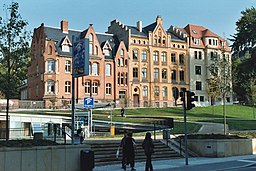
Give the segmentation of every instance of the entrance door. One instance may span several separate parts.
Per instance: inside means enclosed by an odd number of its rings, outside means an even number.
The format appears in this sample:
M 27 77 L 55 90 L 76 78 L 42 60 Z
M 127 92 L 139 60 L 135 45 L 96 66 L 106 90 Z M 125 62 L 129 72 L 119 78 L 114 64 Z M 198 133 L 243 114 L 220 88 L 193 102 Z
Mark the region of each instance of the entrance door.
M 138 94 L 134 94 L 133 97 L 133 106 L 135 107 L 139 107 L 139 95 Z

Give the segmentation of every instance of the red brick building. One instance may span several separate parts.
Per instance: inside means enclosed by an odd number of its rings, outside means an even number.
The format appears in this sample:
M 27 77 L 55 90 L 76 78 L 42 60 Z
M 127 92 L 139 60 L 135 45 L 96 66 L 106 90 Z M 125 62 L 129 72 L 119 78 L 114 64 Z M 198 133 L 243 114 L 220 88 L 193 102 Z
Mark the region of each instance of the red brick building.
M 96 33 L 92 25 L 83 31 L 72 30 L 68 28 L 68 21 L 61 21 L 61 25 L 60 28 L 48 27 L 43 24 L 34 30 L 32 42 L 32 53 L 30 66 L 28 68 L 28 100 L 45 100 L 45 107 L 55 106 L 60 107 L 65 106 L 71 101 L 72 95 L 71 91 L 72 55 L 72 36 L 89 39 L 89 60 L 90 64 L 89 69 L 89 76 L 80 77 L 75 79 L 76 87 L 75 95 L 78 102 L 82 101 L 84 97 L 94 97 L 96 102 L 119 102 L 119 98 L 125 98 L 128 90 L 127 84 L 128 78 L 128 54 L 124 43 L 112 34 Z

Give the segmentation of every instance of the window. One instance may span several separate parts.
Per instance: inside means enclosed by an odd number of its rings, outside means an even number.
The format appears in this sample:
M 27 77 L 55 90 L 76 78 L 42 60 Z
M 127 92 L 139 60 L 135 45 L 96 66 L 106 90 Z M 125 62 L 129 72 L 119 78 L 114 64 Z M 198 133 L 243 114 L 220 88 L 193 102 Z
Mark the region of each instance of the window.
M 168 70 L 164 69 L 162 71 L 162 79 L 167 79 L 167 71 Z
M 176 70 L 172 70 L 171 73 L 171 80 L 175 82 L 176 82 Z
M 110 55 L 110 51 L 111 51 L 108 47 L 104 47 L 103 49 L 103 53 L 105 56 L 109 56 Z
M 55 72 L 55 61 L 52 59 L 51 59 L 47 61 L 47 72 Z
M 159 61 L 158 57 L 159 59 L 158 51 L 154 51 L 153 54 L 153 60 L 154 62 L 158 62 Z
M 124 66 L 124 58 L 120 58 L 120 66 Z
M 184 54 L 180 54 L 179 57 L 179 63 L 182 65 L 184 65 Z
M 213 44 L 211 43 L 211 39 L 209 39 L 209 45 Z
M 195 38 L 194 39 L 194 43 L 195 45 L 199 45 L 200 43 L 199 44 L 199 39 Z
M 143 86 L 142 95 L 145 97 L 149 96 L 148 95 L 148 87 L 147 86 Z
M 66 81 L 65 84 L 65 93 L 69 94 L 70 92 L 71 94 L 71 82 L 70 81 Z
M 93 40 L 93 36 L 92 32 L 89 36 L 89 41 L 92 42 Z
M 126 91 L 119 91 L 119 99 L 124 99 L 126 96 Z
M 66 73 L 70 73 L 71 71 L 71 61 L 70 60 L 66 60 L 65 63 L 65 71 Z
M 98 55 L 98 48 L 95 44 L 94 51 L 94 55 Z
M 177 54 L 173 53 L 171 55 L 171 61 L 172 63 L 176 63 L 176 55 Z
M 201 66 L 195 66 L 195 74 L 197 75 L 201 75 Z
M 123 56 L 124 54 L 124 50 L 122 48 L 120 51 L 120 55 Z
M 85 92 L 86 94 L 90 94 L 91 91 L 90 82 L 85 82 Z
M 89 44 L 89 54 L 92 54 L 93 50 L 93 45 L 91 44 Z
M 162 90 L 162 95 L 165 99 L 167 96 L 167 91 L 168 93 L 167 88 L 168 87 L 163 87 Z
M 65 52 L 69 52 L 70 50 L 70 49 L 69 45 L 65 44 L 63 44 L 62 47 L 62 51 Z
M 198 96 L 194 96 L 195 101 L 198 102 Z
M 196 81 L 196 90 L 202 90 L 202 83 L 200 81 Z
M 159 35 L 158 40 L 159 45 L 161 42 L 161 37 Z
M 106 69 L 105 73 L 106 71 L 106 76 L 111 76 L 111 65 L 110 64 L 106 64 L 106 66 L 105 71 Z
M 159 86 L 155 86 L 154 89 L 154 95 L 155 97 L 159 97 Z
M 142 79 L 146 79 L 147 77 L 147 69 L 146 68 L 142 68 Z
M 133 78 L 138 78 L 138 68 L 133 68 Z
M 48 53 L 50 55 L 52 55 L 52 46 L 49 46 Z
M 144 49 L 141 53 L 141 57 L 142 61 L 146 61 L 147 59 L 147 53 Z
M 111 85 L 112 84 L 108 83 L 106 85 L 106 95 L 111 95 Z
M 136 60 L 138 59 L 138 50 L 133 50 L 133 59 Z
M 154 68 L 154 79 L 159 79 L 159 69 L 158 68 Z
M 54 94 L 55 90 L 55 82 L 52 80 L 48 80 L 47 83 L 47 93 L 50 94 Z
M 162 62 L 167 62 L 167 53 L 166 52 L 162 52 L 161 54 Z
M 124 81 L 125 81 L 124 77 L 124 73 L 121 73 L 121 75 L 120 80 L 121 78 L 120 82 L 121 80 L 121 85 L 124 85 Z
M 93 63 L 92 66 L 92 75 L 95 75 L 93 76 L 98 75 L 98 63 Z
M 119 71 L 117 81 L 118 81 L 118 85 L 120 85 L 120 77 L 121 73 Z
M 183 82 L 184 82 L 185 78 L 184 80 L 184 71 L 182 69 L 180 72 L 180 81 Z
M 196 59 L 198 59 L 197 51 L 194 51 L 195 60 Z
M 98 94 L 98 83 L 97 82 L 93 82 L 92 87 L 92 93 L 94 94 Z
M 204 96 L 200 96 L 200 102 L 204 102 Z
M 199 51 L 199 59 L 202 59 L 202 53 L 203 52 Z
M 154 39 L 154 45 L 158 44 L 157 43 L 157 39 L 155 37 Z

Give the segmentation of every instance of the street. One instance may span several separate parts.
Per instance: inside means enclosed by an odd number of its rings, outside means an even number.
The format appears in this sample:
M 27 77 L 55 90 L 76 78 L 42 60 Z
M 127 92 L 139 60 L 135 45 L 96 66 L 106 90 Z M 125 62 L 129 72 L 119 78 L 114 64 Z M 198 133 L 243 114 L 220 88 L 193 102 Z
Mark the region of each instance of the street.
M 210 164 L 194 165 L 190 165 L 177 168 L 172 168 L 171 170 L 173 171 L 255 171 L 256 169 L 256 158 L 254 159 L 247 159 L 230 161 L 215 163 Z M 157 171 L 171 171 L 169 170 L 171 169 L 162 169 L 158 170 L 157 168 Z

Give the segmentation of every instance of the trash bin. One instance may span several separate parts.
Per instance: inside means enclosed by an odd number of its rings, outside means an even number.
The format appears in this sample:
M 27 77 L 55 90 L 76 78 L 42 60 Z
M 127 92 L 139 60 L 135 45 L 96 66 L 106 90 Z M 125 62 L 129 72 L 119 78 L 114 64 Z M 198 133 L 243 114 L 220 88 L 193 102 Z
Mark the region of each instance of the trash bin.
M 163 139 L 170 139 L 170 130 L 163 130 Z
M 92 171 L 95 166 L 94 156 L 94 152 L 91 150 L 81 150 L 80 155 L 80 171 Z

